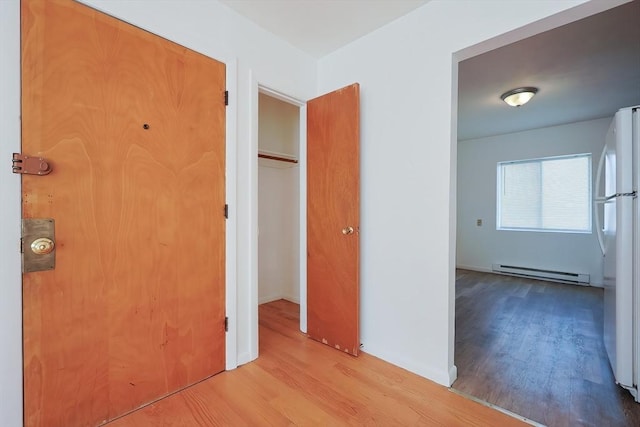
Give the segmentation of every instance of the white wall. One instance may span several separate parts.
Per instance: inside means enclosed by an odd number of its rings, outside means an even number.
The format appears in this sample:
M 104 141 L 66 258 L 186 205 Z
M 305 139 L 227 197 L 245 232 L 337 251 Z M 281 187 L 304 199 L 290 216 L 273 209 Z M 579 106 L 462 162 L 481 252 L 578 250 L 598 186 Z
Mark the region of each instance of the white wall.
M 283 298 L 298 303 L 300 302 L 299 281 L 299 214 L 298 167 L 282 167 L 272 160 L 259 159 L 259 271 L 259 304 Z
M 457 375 L 453 357 L 454 335 L 454 285 L 456 210 L 456 161 L 457 61 L 479 52 L 500 46 L 615 5 L 614 2 L 595 2 L 493 40 L 482 46 L 474 45 L 582 3 L 584 1 L 440 1 L 434 0 L 406 16 L 360 39 L 320 60 L 318 71 L 319 94 L 357 81 L 361 86 L 361 338 L 365 351 L 446 385 L 450 385 Z
M 602 257 L 594 228 L 592 234 L 496 231 L 496 162 L 582 153 L 592 153 L 592 175 L 594 183 L 597 166 L 611 118 L 601 119 L 458 142 L 457 231 L 457 267 L 490 272 L 492 263 L 499 263 L 590 274 L 592 285 L 601 286 L 603 270 Z M 483 219 L 483 226 L 476 226 L 476 219 Z
M 299 166 L 295 164 L 259 158 L 258 201 L 258 282 L 259 304 L 283 298 L 295 302 L 300 302 L 300 279 L 299 275 L 300 265 L 299 236 L 300 232 L 299 209 Z M 259 128 L 258 147 L 260 151 L 282 154 L 296 158 L 299 152 L 300 113 L 298 107 L 260 93 L 259 98 Z
M 259 123 L 258 142 L 259 150 L 274 153 L 278 153 L 297 158 L 299 153 L 299 137 L 300 127 L 299 123 L 300 117 L 299 107 L 259 92 Z

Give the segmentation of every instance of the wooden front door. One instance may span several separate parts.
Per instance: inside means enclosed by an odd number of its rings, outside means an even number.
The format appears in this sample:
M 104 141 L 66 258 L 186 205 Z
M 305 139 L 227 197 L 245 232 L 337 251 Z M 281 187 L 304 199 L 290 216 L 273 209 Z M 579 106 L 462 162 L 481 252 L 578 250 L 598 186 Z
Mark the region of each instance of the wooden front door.
M 359 348 L 359 214 L 359 84 L 354 84 L 314 99 L 307 103 L 307 168 L 308 172 L 307 241 L 308 256 L 307 267 L 307 328 L 309 337 L 356 356 Z
M 22 175 L 23 218 L 52 218 L 55 222 L 56 264 L 53 270 L 23 274 L 24 384 L 25 426 L 95 426 L 223 370 L 225 365 L 225 223 L 224 216 L 225 194 L 225 66 L 221 63 L 69 0 L 22 0 L 22 154 L 45 157 L 53 168 L 47 176 Z

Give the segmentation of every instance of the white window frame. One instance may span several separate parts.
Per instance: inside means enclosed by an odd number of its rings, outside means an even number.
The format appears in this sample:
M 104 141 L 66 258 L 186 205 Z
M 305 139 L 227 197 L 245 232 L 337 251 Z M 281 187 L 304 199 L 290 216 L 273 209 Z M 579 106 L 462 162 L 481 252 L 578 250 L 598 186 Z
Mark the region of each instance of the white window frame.
M 592 183 L 593 179 L 592 172 L 592 153 L 579 153 L 575 154 L 535 158 L 510 161 L 502 161 L 497 163 L 496 174 L 496 230 L 501 231 L 519 231 L 553 233 L 586 234 L 591 234 L 593 231 L 593 219 L 592 208 L 593 204 Z M 503 227 L 501 218 L 502 188 L 503 181 L 502 166 L 507 165 L 525 163 L 541 163 L 547 161 L 567 159 L 573 158 L 588 158 L 588 209 L 588 228 L 583 230 L 567 229 L 535 228 L 537 227 Z

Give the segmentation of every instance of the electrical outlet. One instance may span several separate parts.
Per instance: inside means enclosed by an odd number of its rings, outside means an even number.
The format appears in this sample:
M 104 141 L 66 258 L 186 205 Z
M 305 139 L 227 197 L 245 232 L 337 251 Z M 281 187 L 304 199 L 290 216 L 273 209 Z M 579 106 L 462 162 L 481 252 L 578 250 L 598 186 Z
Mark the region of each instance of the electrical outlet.
M 483 223 L 482 219 L 477 219 L 477 226 L 482 226 L 482 221 Z

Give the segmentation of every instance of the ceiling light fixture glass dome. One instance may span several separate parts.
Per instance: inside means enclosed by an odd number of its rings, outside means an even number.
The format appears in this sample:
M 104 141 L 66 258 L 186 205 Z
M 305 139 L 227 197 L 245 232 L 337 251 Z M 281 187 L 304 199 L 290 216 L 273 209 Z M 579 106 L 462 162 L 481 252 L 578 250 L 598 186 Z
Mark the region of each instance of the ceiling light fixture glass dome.
M 519 88 L 513 89 L 501 95 L 501 98 L 504 102 L 513 107 L 519 107 L 527 103 L 538 91 L 538 89 L 534 87 L 521 87 Z

